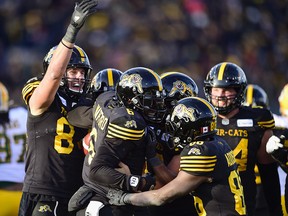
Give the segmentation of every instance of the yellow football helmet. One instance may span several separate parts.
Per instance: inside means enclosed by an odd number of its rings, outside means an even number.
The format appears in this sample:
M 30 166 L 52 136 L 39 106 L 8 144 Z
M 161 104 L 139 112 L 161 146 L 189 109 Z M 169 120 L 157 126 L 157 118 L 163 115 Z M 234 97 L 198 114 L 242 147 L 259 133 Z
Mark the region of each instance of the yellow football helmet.
M 282 90 L 278 99 L 279 102 L 280 110 L 281 115 L 286 116 L 288 116 L 288 84 L 286 84 Z
M 3 83 L 0 82 L 0 113 L 7 112 L 8 112 L 9 106 L 9 96 L 7 88 L 5 87 Z

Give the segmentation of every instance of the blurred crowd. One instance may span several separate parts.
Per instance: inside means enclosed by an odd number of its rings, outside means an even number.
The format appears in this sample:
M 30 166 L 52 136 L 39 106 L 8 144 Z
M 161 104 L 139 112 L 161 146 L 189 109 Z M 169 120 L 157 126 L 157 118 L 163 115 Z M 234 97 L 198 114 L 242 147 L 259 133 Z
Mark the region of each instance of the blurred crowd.
M 153 69 L 159 73 L 170 71 L 181 71 L 191 76 L 197 83 L 200 88 L 200 96 L 203 95 L 202 87 L 205 76 L 213 65 L 223 61 L 230 61 L 236 63 L 244 69 L 249 83 L 259 84 L 267 91 L 270 101 L 270 107 L 273 112 L 279 113 L 277 99 L 283 87 L 288 81 L 288 1 L 278 0 L 157 0 L 99 0 L 99 11 L 88 19 L 76 41 L 88 54 L 95 73 L 103 68 L 114 67 L 123 71 L 136 66 L 145 66 Z M 23 103 L 20 95 L 23 84 L 31 77 L 42 73 L 42 60 L 50 48 L 58 43 L 63 35 L 64 26 L 68 26 L 69 21 L 75 1 L 67 0 L 0 0 L 0 61 L 1 65 L 0 79 L 8 88 L 15 103 Z

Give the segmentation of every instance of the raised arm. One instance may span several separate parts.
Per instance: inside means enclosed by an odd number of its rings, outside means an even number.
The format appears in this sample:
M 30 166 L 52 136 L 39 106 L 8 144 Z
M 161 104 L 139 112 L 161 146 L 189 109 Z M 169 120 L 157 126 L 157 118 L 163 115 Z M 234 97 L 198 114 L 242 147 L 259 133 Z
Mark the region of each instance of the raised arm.
M 79 3 L 76 3 L 74 11 L 71 18 L 71 21 L 68 27 L 65 35 L 55 50 L 53 50 L 53 55 L 51 61 L 43 78 L 38 87 L 34 91 L 29 101 L 30 112 L 34 115 L 39 115 L 45 112 L 49 108 L 53 101 L 59 86 L 62 78 L 65 72 L 72 53 L 77 34 L 83 25 L 85 21 L 88 16 L 96 11 L 97 0 L 84 0 Z

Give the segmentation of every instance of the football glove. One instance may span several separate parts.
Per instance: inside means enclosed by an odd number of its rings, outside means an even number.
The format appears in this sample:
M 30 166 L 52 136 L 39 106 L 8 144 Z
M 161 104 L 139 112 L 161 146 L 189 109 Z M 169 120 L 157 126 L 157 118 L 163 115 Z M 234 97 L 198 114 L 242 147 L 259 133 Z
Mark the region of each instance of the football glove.
M 266 152 L 269 154 L 271 154 L 277 150 L 281 148 L 283 148 L 284 145 L 281 143 L 281 140 L 282 140 L 283 143 L 283 136 L 281 139 L 279 138 L 276 136 L 274 135 L 270 137 L 266 145 Z
M 78 32 L 81 28 L 85 22 L 86 18 L 93 13 L 96 12 L 96 7 L 98 3 L 98 1 L 96 0 L 84 0 L 79 3 L 77 2 L 75 6 L 74 11 L 72 15 L 70 23 L 68 27 L 65 35 L 63 38 L 64 40 L 68 42 L 73 43 L 76 41 L 76 36 Z
M 124 193 L 124 191 L 115 189 L 109 189 L 107 195 L 106 195 L 109 200 L 109 202 L 111 205 L 115 205 L 119 206 L 128 204 L 126 200 L 125 199 L 125 198 L 127 194 L 128 193 Z
M 154 189 L 154 187 L 156 183 L 156 178 L 152 175 L 139 176 L 137 175 L 130 175 L 128 179 L 128 184 L 127 188 L 129 192 L 133 192 L 146 191 Z

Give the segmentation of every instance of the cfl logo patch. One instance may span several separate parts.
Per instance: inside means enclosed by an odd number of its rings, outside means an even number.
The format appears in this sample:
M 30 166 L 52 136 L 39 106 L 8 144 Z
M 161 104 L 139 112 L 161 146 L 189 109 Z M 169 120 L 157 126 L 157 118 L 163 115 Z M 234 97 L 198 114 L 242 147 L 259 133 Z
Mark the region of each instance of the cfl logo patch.
M 42 205 L 44 206 L 40 206 L 38 211 L 41 212 L 49 212 L 47 211 L 51 212 L 52 212 L 52 211 L 49 205 Z
M 139 183 L 139 177 L 133 176 L 130 178 L 130 186 L 134 187 L 138 187 L 137 186 Z

